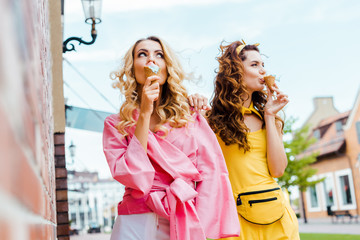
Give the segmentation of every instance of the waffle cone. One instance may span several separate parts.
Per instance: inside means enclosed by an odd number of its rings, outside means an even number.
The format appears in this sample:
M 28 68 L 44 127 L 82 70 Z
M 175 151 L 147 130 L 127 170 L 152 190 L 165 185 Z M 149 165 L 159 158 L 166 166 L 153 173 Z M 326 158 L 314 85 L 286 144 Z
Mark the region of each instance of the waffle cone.
M 275 83 L 275 77 L 271 75 L 267 76 L 265 76 L 264 79 L 266 86 L 271 90 Z
M 157 72 L 154 72 L 149 66 L 145 66 L 144 68 L 145 72 L 146 79 L 147 78 L 151 76 L 155 76 L 153 75 L 159 76 L 160 74 L 160 67 Z

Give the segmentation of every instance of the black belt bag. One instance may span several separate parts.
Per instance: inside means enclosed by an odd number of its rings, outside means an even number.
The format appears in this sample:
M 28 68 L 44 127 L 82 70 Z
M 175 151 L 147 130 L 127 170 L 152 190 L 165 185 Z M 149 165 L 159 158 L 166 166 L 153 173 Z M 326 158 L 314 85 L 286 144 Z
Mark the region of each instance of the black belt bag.
M 284 196 L 281 189 L 279 185 L 275 184 L 269 185 L 260 185 L 251 187 L 246 189 L 247 190 L 236 195 L 237 209 L 239 214 L 246 220 L 252 223 L 262 225 L 266 225 L 271 224 L 277 221 L 283 217 L 285 210 L 285 201 Z

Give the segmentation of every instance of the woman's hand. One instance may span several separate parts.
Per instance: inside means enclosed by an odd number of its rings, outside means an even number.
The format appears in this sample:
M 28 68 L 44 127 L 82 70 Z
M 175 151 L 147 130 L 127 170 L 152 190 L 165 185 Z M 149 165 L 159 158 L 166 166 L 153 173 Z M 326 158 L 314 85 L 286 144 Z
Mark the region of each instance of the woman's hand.
M 161 78 L 157 76 L 149 76 L 146 80 L 143 86 L 141 96 L 140 113 L 137 122 L 134 134 L 137 138 L 146 152 L 147 152 L 148 133 L 150 126 L 150 119 L 154 109 L 154 103 L 159 97 L 160 91 L 160 87 L 158 81 Z
M 194 108 L 196 110 L 194 111 L 201 110 L 210 110 L 210 107 L 206 104 L 208 103 L 208 99 L 205 97 L 201 95 L 196 93 L 197 94 L 190 95 L 188 98 L 190 106 Z
M 272 177 L 276 178 L 282 176 L 284 172 L 287 165 L 287 157 L 284 148 L 282 137 L 282 123 L 276 120 L 275 116 L 280 110 L 284 108 L 289 101 L 287 95 L 283 93 L 278 89 L 277 84 L 270 89 L 267 89 L 268 98 L 264 110 L 264 118 L 266 126 L 267 144 L 267 159 L 269 171 Z
M 143 113 L 151 115 L 153 111 L 154 106 L 154 102 L 159 98 L 160 88 L 158 81 L 161 78 L 158 76 L 151 76 L 146 79 L 142 91 L 141 99 L 140 112 Z
M 264 109 L 264 115 L 267 115 L 274 116 L 282 109 L 286 106 L 289 101 L 288 96 L 279 90 L 276 84 L 272 87 L 271 91 L 268 87 L 267 90 L 268 97 L 267 102 Z

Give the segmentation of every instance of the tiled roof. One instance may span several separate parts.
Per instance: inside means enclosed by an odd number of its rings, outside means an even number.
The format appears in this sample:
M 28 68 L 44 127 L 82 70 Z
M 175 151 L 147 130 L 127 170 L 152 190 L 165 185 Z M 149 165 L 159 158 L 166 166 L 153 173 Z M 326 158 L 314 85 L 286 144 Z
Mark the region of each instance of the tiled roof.
M 319 128 L 333 123 L 337 121 L 338 120 L 342 119 L 349 116 L 351 112 L 351 110 L 349 110 L 349 111 L 341 113 L 338 114 L 328 118 L 322 120 L 316 128 Z
M 315 143 L 302 153 L 297 156 L 297 158 L 301 158 L 309 155 L 313 153 L 317 152 L 319 153 L 318 157 L 320 157 L 333 153 L 337 152 L 341 150 L 345 143 L 344 133 L 340 130 L 336 129 L 336 122 L 343 119 L 342 124 L 346 121 L 351 111 L 347 111 L 325 119 L 320 122 L 318 126 L 314 130 L 320 129 L 321 134 L 321 138 Z
M 309 147 L 306 151 L 301 154 L 298 155 L 297 158 L 300 159 L 313 153 L 317 152 L 319 153 L 318 157 L 320 157 L 331 153 L 338 152 L 343 147 L 345 143 L 345 139 L 344 136 L 340 136 L 327 141 L 320 141 Z

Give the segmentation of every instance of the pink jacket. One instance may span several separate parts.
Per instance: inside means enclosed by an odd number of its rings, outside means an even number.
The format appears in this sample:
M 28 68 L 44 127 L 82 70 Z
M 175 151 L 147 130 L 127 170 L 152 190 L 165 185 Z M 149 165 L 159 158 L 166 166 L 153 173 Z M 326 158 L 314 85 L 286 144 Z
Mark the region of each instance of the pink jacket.
M 169 132 L 165 138 L 161 138 L 161 133 L 154 133 L 149 130 L 148 143 L 148 149 L 147 154 L 134 134 L 135 127 L 131 128 L 129 136 L 124 138 L 118 131 L 116 127 L 119 121 L 119 115 L 112 115 L 106 118 L 104 126 L 103 139 L 104 152 L 113 177 L 126 187 L 123 201 L 118 204 L 118 214 L 121 215 L 154 212 L 160 216 L 167 218 L 170 222 L 170 240 L 199 240 L 209 238 L 218 238 L 234 236 L 238 236 L 240 232 L 239 222 L 226 167 L 225 161 L 215 135 L 203 117 L 199 114 L 194 114 L 194 122 L 189 123 L 188 127 L 178 128 L 172 128 L 168 125 Z

